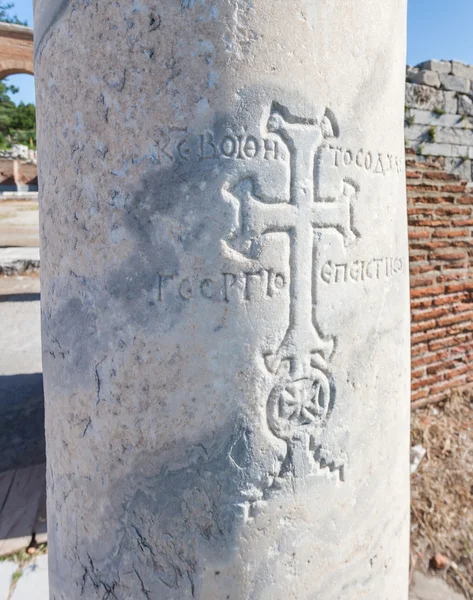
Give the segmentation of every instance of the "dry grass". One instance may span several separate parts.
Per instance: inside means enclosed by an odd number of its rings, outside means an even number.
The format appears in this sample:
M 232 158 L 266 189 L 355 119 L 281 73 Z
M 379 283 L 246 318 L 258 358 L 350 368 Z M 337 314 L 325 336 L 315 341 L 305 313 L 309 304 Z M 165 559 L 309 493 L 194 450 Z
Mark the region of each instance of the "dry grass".
M 411 476 L 411 567 L 427 571 L 431 560 L 435 553 L 441 553 L 449 559 L 450 563 L 443 576 L 469 599 L 473 600 L 473 394 L 461 393 L 441 404 L 418 409 L 412 413 L 411 445 L 421 444 L 427 451 L 416 473 Z

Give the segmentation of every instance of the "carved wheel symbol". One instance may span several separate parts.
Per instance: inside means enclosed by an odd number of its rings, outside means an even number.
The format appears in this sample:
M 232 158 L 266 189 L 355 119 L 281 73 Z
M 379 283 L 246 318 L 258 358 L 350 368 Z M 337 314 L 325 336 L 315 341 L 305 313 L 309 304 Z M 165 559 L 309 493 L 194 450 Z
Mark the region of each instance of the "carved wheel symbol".
M 313 378 L 304 378 L 285 382 L 274 387 L 268 399 L 268 423 L 273 433 L 278 437 L 287 441 L 297 438 L 302 432 L 313 433 L 324 424 L 331 407 L 330 394 L 330 385 L 328 379 L 322 371 L 316 370 Z

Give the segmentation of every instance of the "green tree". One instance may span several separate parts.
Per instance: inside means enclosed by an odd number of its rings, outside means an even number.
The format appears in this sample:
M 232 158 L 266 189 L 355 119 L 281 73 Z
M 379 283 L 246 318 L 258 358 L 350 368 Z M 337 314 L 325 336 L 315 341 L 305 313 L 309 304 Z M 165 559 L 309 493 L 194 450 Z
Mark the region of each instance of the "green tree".
M 0 148 L 6 148 L 10 147 L 14 144 L 23 144 L 34 149 L 36 146 L 36 130 L 35 107 L 32 103 L 26 104 L 22 102 L 17 106 L 9 96 L 18 92 L 18 88 L 12 85 L 8 85 L 0 80 Z
M 19 19 L 16 15 L 11 15 L 10 12 L 14 7 L 14 3 L 0 3 L 0 21 L 20 25 L 27 26 L 27 21 L 23 21 Z

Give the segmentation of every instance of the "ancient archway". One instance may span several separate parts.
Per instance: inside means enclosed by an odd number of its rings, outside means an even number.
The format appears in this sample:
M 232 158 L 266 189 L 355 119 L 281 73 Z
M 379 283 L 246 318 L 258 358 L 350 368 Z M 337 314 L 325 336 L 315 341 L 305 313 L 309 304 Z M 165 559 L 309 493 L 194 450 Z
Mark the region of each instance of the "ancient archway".
M 10 75 L 20 73 L 33 74 L 33 29 L 28 27 L 0 22 L 0 80 Z

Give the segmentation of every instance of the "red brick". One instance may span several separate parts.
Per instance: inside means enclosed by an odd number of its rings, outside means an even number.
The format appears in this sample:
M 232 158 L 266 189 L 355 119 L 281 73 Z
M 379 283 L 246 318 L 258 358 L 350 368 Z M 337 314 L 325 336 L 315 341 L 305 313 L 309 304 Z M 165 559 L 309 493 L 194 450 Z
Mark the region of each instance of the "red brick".
M 430 298 L 421 298 L 417 299 L 411 299 L 410 306 L 411 304 L 411 310 L 415 309 L 428 308 L 432 306 L 433 300 Z
M 438 191 L 438 188 L 439 189 L 437 185 L 429 185 L 422 183 L 421 185 L 409 184 L 406 187 L 407 191 L 417 191 L 420 187 L 422 188 L 422 192 L 431 191 Z M 456 190 L 445 190 L 454 192 Z M 462 190 L 460 191 L 463 191 L 463 187 Z
M 428 394 L 428 390 L 426 389 L 421 389 L 412 393 L 411 394 L 411 401 L 427 398 Z
M 441 196 L 437 195 L 433 196 L 417 196 L 411 193 L 408 193 L 408 198 L 417 204 L 435 204 L 454 203 L 457 198 L 454 196 Z
M 415 226 L 428 228 L 431 227 L 444 227 L 448 225 L 448 221 L 446 220 L 440 220 L 424 219 L 420 219 L 411 222 L 411 225 L 415 225 Z
M 452 307 L 451 307 L 454 312 L 460 312 L 469 311 L 473 309 L 473 303 L 471 302 L 463 302 L 465 303 L 456 304 Z
M 445 393 L 447 390 L 452 389 L 452 383 L 451 381 L 447 381 L 440 384 L 436 385 L 430 389 L 429 393 L 429 397 L 441 392 Z
M 440 248 L 445 248 L 451 246 L 451 242 L 444 242 L 436 240 L 437 241 L 415 242 L 410 244 L 410 248 L 418 250 L 426 249 L 429 250 Z
M 449 372 L 445 372 L 445 379 L 451 380 L 461 376 L 470 371 L 470 366 L 468 365 L 463 364 L 458 366 L 454 369 L 450 370 L 447 371 Z
M 411 335 L 411 342 L 413 345 L 420 342 L 424 342 L 436 339 L 445 335 L 445 331 L 440 329 L 431 329 L 424 332 L 416 332 Z
M 469 299 L 469 295 L 468 292 L 462 292 L 460 293 L 452 294 L 439 296 L 433 299 L 433 305 L 437 306 L 445 304 L 452 304 L 456 302 L 461 302 Z
M 465 341 L 469 338 L 467 334 L 462 334 L 458 336 L 443 337 L 435 341 L 430 341 L 428 345 L 429 350 L 433 351 L 438 350 L 443 348 L 454 347 L 456 343 Z
M 455 199 L 457 204 L 466 205 L 473 205 L 473 196 L 464 196 L 460 198 Z
M 455 185 L 448 185 L 442 186 L 442 191 L 446 192 L 457 193 L 463 193 L 467 184 L 467 182 L 460 182 L 459 184 Z
M 422 176 L 422 172 L 418 171 L 406 171 L 406 179 L 414 179 L 421 178 Z
M 425 286 L 423 287 L 432 286 L 435 282 L 435 277 L 412 277 L 410 281 L 410 283 L 411 289 L 420 287 Z
M 442 274 L 437 277 L 437 283 L 445 283 L 447 284 L 465 280 L 464 279 L 465 275 L 465 270 L 464 265 L 463 267 L 455 270 L 451 269 L 442 269 Z
M 424 296 L 428 296 L 433 295 L 433 296 L 443 294 L 445 291 L 445 286 L 441 285 L 435 285 L 437 286 L 432 286 L 416 288 L 411 291 L 411 298 L 416 298 Z
M 453 283 L 446 286 L 446 293 L 450 293 L 466 291 L 472 291 L 473 289 L 473 281 L 469 280 L 470 281 L 465 281 L 457 283 Z
M 458 177 L 449 173 L 447 173 L 443 171 L 429 171 L 424 173 L 424 178 L 432 180 L 444 180 L 453 182 L 457 182 L 458 181 Z
M 447 334 L 450 335 L 462 333 L 472 332 L 473 330 L 473 324 L 470 320 L 462 322 L 458 323 L 457 323 L 447 327 Z
M 427 367 L 426 371 L 428 375 L 434 375 L 440 372 L 444 372 L 448 370 L 449 369 L 453 369 L 456 365 L 455 361 L 452 361 L 448 362 L 441 362 L 431 366 Z
M 468 253 L 464 251 L 452 250 L 438 250 L 431 253 L 431 257 L 438 260 L 452 261 L 463 260 L 468 258 Z
M 460 227 L 466 227 L 473 226 L 473 219 L 467 219 L 463 220 L 452 220 L 452 222 L 453 226 Z
M 431 214 L 431 210 L 429 208 L 423 207 L 408 207 L 407 211 L 408 215 L 415 215 L 419 214 L 426 215 L 426 216 Z M 464 210 L 468 211 L 468 214 L 470 214 L 470 210 L 469 209 L 465 209 L 457 208 L 457 210 Z
M 432 233 L 433 237 L 455 238 L 458 237 L 465 237 L 469 236 L 469 231 L 466 229 L 437 229 Z
M 424 353 L 418 358 L 411 360 L 411 367 L 413 368 L 421 366 L 429 366 L 440 361 L 444 361 L 450 357 L 450 350 L 443 350 L 443 351 L 432 353 Z
M 421 321 L 427 321 L 431 319 L 435 319 L 444 315 L 451 310 L 447 307 L 443 307 L 439 308 L 422 311 L 413 311 L 411 315 L 412 320 L 416 322 Z
M 473 320 L 473 312 L 461 312 L 459 313 L 455 313 L 450 315 L 444 316 L 436 320 L 439 326 L 446 326 L 457 323 L 461 323 L 469 320 Z
M 427 378 L 415 380 L 413 380 L 411 385 L 411 389 L 414 390 L 424 387 L 433 385 L 438 383 L 443 380 L 443 374 L 438 374 Z
M 423 239 L 430 238 L 432 232 L 428 231 L 422 230 L 417 230 L 410 228 L 408 234 L 409 239 Z
M 437 276 L 437 272 L 434 271 L 435 268 L 435 267 L 428 263 L 427 264 L 423 264 L 419 265 L 415 264 L 410 266 L 410 272 L 411 278 L 414 276 L 432 272 L 434 270 L 433 275 Z
M 417 343 L 419 344 L 412 343 L 411 351 L 411 355 L 414 356 L 418 356 L 416 355 L 421 354 L 424 355 L 428 350 L 428 344 L 424 343 Z
M 430 329 L 435 327 L 436 323 L 435 319 L 428 321 L 421 321 L 417 323 L 411 325 L 411 333 L 415 333 L 421 331 L 426 331 Z
M 448 216 L 457 215 L 471 215 L 471 209 L 466 207 L 450 206 L 446 207 L 439 207 L 435 208 L 435 215 L 444 215 Z M 418 209 L 421 210 L 423 209 Z

